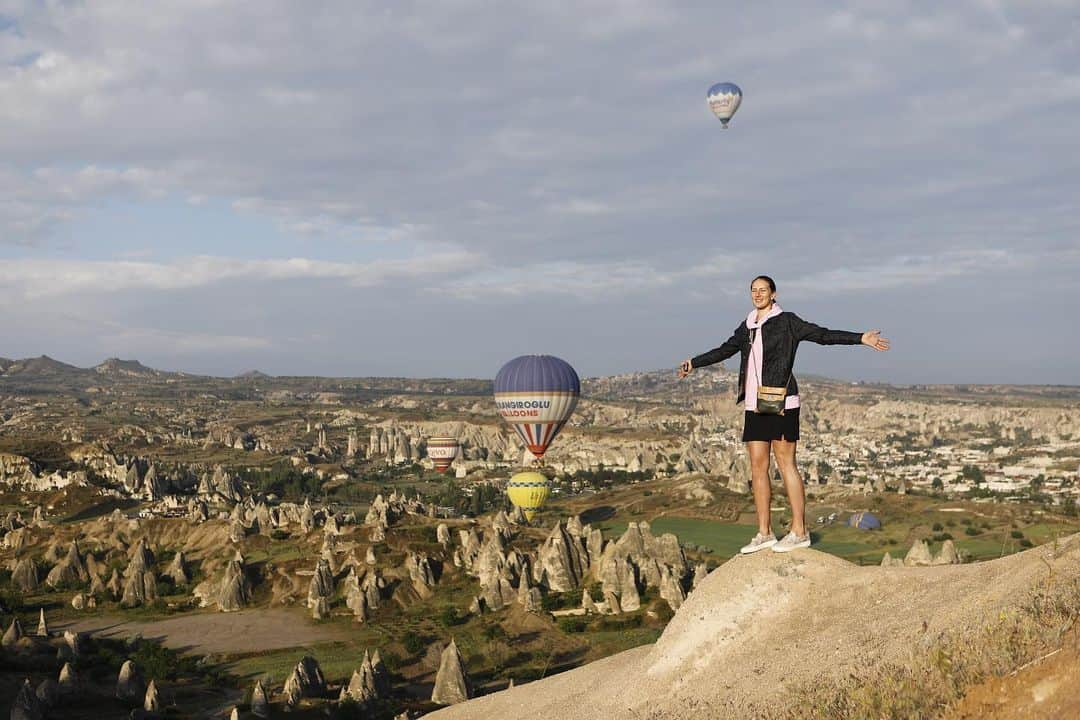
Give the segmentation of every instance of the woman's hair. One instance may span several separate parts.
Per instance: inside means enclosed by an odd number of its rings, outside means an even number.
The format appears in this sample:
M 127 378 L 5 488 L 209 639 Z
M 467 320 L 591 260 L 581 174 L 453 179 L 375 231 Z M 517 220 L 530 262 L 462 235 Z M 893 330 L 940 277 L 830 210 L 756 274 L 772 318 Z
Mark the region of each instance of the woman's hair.
M 751 283 L 752 288 L 753 283 L 759 280 L 765 280 L 773 293 L 777 292 L 775 281 L 771 277 L 764 275 L 759 275 L 753 279 Z

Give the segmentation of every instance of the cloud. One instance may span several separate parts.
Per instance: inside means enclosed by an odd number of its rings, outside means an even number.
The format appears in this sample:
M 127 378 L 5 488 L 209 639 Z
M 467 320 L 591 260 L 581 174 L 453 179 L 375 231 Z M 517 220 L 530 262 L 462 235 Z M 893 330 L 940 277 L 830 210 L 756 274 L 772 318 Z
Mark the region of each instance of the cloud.
M 5 262 L 0 268 L 0 289 L 11 303 L 61 296 L 99 295 L 132 291 L 178 291 L 237 281 L 273 282 L 307 280 L 327 280 L 353 287 L 372 287 L 391 282 L 411 279 L 416 280 L 463 268 L 474 268 L 483 261 L 465 252 L 443 252 L 424 257 L 396 260 L 380 260 L 367 263 L 347 263 L 298 258 L 275 260 L 250 260 L 224 257 L 198 256 L 168 262 L 122 261 L 71 261 L 20 259 Z

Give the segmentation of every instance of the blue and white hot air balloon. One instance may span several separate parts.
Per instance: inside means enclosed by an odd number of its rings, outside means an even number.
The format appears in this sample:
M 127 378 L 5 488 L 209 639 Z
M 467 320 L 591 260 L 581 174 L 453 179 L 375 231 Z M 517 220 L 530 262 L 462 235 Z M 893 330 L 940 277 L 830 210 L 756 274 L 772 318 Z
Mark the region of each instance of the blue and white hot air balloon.
M 494 381 L 494 394 L 498 412 L 516 431 L 532 454 L 538 459 L 542 459 L 546 450 L 572 414 L 580 396 L 580 382 L 576 371 L 563 359 L 546 355 L 524 355 L 511 360 L 500 369 Z
M 740 106 L 742 98 L 742 91 L 736 84 L 728 82 L 721 82 L 710 87 L 707 94 L 707 101 L 710 109 L 721 122 L 726 130 L 730 120 Z

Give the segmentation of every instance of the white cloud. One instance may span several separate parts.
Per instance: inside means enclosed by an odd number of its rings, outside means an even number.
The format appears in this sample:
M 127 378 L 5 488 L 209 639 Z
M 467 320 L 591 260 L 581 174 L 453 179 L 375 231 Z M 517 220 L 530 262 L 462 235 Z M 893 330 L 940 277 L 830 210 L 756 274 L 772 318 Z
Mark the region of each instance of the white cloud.
M 275 260 L 249 260 L 223 257 L 199 256 L 167 262 L 153 262 L 124 260 L 102 261 L 78 261 L 19 259 L 4 262 L 0 269 L 0 294 L 7 299 L 8 306 L 29 300 L 70 295 L 101 295 L 133 290 L 158 291 L 187 290 L 234 281 L 272 282 L 277 281 L 318 280 L 336 281 L 351 287 L 373 287 L 389 282 L 423 278 L 465 268 L 475 268 L 483 263 L 482 259 L 470 253 L 450 251 L 416 258 L 355 263 L 334 262 L 299 258 Z

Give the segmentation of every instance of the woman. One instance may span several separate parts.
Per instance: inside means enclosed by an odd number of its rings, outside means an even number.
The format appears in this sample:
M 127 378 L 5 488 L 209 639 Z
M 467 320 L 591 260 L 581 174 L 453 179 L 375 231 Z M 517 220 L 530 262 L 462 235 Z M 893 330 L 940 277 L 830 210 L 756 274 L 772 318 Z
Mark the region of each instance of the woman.
M 741 356 L 738 403 L 745 400 L 743 440 L 748 449 L 751 467 L 751 481 L 758 524 L 757 535 L 739 552 L 747 554 L 770 547 L 777 552 L 788 552 L 811 544 L 804 517 L 805 500 L 803 482 L 796 465 L 796 449 L 799 436 L 799 388 L 792 372 L 798 343 L 807 340 L 824 345 L 866 345 L 878 351 L 887 351 L 891 344 L 876 330 L 860 333 L 831 330 L 806 322 L 793 313 L 783 311 L 776 303 L 776 284 L 769 276 L 758 276 L 751 284 L 751 298 L 754 309 L 721 346 L 680 363 L 679 378 L 685 377 L 697 368 L 720 362 L 739 352 Z M 772 531 L 770 513 L 771 487 L 768 475 L 770 448 L 784 481 L 792 511 L 790 532 L 778 542 Z

